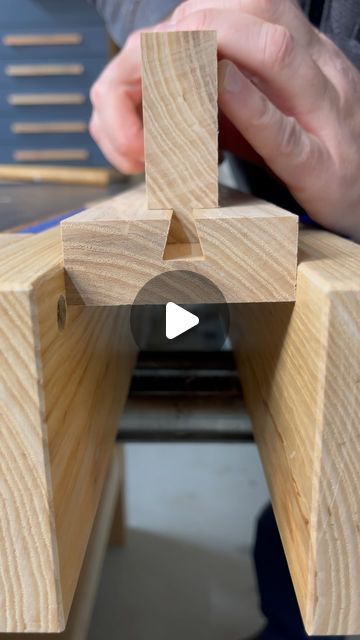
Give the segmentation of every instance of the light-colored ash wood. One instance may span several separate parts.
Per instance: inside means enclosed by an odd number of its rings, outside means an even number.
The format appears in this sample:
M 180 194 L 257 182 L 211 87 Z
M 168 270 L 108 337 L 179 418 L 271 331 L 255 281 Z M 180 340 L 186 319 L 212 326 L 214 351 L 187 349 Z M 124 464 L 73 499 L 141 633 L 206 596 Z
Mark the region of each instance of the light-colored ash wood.
M 96 515 L 76 590 L 65 631 L 61 635 L 53 633 L 31 634 L 0 634 L 0 640 L 19 640 L 23 638 L 27 640 L 55 640 L 55 638 L 63 640 L 86 640 L 90 622 L 99 580 L 113 520 L 116 516 L 116 511 L 119 498 L 123 491 L 123 453 L 120 447 L 116 446 L 106 478 L 98 509 Z
M 84 65 L 79 63 L 63 63 L 61 64 L 13 64 L 5 66 L 5 75 L 12 77 L 39 76 L 75 75 L 82 75 L 84 72 Z
M 7 102 L 12 105 L 17 106 L 49 105 L 83 104 L 86 100 L 86 95 L 82 93 L 34 93 L 30 94 L 24 93 L 19 94 L 11 94 L 7 96 Z
M 11 34 L 5 35 L 2 39 L 3 45 L 11 47 L 32 46 L 73 45 L 77 45 L 81 43 L 83 39 L 81 33 L 54 33 L 50 34 Z
M 27 238 L 31 237 L 31 234 L 18 234 L 2 232 L 0 234 L 0 250 L 14 244 L 19 244 L 20 242 L 24 242 Z
M 135 349 L 128 333 L 127 309 L 66 308 L 61 246 L 58 228 L 2 249 L 0 257 L 0 381 L 2 390 L 0 430 L 0 628 L 1 632 L 57 632 L 63 629 L 70 609 L 109 462 L 118 420 L 125 401 L 135 356 Z
M 62 231 L 66 273 L 67 299 L 70 304 L 109 305 L 132 304 L 140 289 L 153 277 L 175 270 L 187 270 L 207 277 L 221 290 L 227 302 L 253 302 L 295 300 L 297 250 L 297 217 L 274 206 L 229 190 L 218 208 L 217 78 L 216 33 L 211 31 L 145 33 L 141 36 L 146 185 L 146 196 L 142 187 L 122 195 L 64 221 Z M 179 304 L 189 302 L 189 287 L 176 297 Z M 210 302 L 205 292 L 199 293 L 196 302 Z
M 85 160 L 89 157 L 89 153 L 87 149 L 33 149 L 35 150 L 27 149 L 20 149 L 13 152 L 13 160 L 22 162 L 33 161 L 64 161 Z
M 15 122 L 11 124 L 11 131 L 16 134 L 26 134 L 49 133 L 79 133 L 86 132 L 88 128 L 86 121 L 50 121 L 48 122 Z
M 122 175 L 111 169 L 96 167 L 79 167 L 51 166 L 34 165 L 30 166 L 22 165 L 0 165 L 0 180 L 9 181 L 40 182 L 46 182 L 64 184 L 77 184 L 103 186 L 108 185 L 111 181 L 115 181 L 120 179 Z
M 174 215 L 170 236 L 178 242 L 199 243 L 193 213 L 195 208 L 212 208 L 218 206 L 217 74 L 217 51 L 216 32 L 210 31 L 174 32 L 163 33 L 145 33 L 141 34 L 143 105 L 147 198 L 148 209 L 173 209 Z
M 246 399 L 265 471 L 280 532 L 307 632 L 315 635 L 360 634 L 360 463 L 360 246 L 324 231 L 301 230 L 299 243 L 300 257 L 298 272 L 296 304 L 243 305 L 236 310 L 234 323 L 239 366 Z
M 61 224 L 66 272 L 67 299 L 69 304 L 102 305 L 132 304 L 139 290 L 153 277 L 174 270 L 189 270 L 209 278 L 222 292 L 227 302 L 254 302 L 295 300 L 298 218 L 272 205 L 231 190 L 224 190 L 223 198 L 224 206 L 217 209 L 195 209 L 194 213 L 203 254 L 183 255 L 183 243 L 172 245 L 172 259 L 162 259 L 167 240 L 172 210 L 146 210 L 144 186 L 139 186 L 65 220 Z M 176 302 L 182 303 L 180 291 Z M 196 302 L 209 302 L 198 297 Z M 186 290 L 183 302 L 188 301 Z

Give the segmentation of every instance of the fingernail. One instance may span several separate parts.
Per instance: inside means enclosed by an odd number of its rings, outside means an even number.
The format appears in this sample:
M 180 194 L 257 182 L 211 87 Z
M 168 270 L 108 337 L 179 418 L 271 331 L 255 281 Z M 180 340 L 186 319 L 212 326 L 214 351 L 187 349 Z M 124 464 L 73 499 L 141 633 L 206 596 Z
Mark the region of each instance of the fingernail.
M 236 66 L 231 62 L 227 60 L 222 60 L 219 64 L 218 68 L 219 70 L 219 90 L 224 90 L 228 92 L 238 94 L 241 90 L 242 80 L 242 76 Z

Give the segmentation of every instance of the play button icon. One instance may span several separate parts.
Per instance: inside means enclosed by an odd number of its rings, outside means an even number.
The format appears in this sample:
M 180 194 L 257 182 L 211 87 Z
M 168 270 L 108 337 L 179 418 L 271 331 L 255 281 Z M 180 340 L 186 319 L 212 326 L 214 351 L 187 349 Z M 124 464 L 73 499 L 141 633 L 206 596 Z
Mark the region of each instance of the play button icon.
M 148 281 L 139 291 L 131 307 L 130 314 L 131 333 L 137 345 L 141 350 L 156 352 L 176 352 L 180 351 L 211 352 L 221 350 L 228 335 L 229 321 L 229 308 L 223 295 L 216 285 L 207 278 L 201 275 L 188 270 L 172 270 L 156 276 Z
M 188 331 L 199 324 L 199 317 L 183 308 L 175 303 L 171 302 L 166 304 L 166 338 L 171 340 Z

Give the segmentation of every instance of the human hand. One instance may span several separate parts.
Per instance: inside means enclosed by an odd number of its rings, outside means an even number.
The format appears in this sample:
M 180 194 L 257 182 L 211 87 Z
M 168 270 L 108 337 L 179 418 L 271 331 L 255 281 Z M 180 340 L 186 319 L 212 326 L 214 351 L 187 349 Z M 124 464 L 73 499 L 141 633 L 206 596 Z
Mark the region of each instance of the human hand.
M 93 110 L 89 126 L 90 133 L 110 162 L 123 173 L 130 174 L 137 174 L 144 171 L 144 144 L 142 118 L 141 58 L 140 39 L 140 30 L 130 35 L 121 51 L 110 61 L 91 88 L 90 95 L 93 106 Z M 223 147 L 248 159 L 259 163 L 260 159 L 247 142 L 238 135 L 227 118 L 221 116 L 221 138 L 224 142 Z M 167 21 L 155 26 L 154 30 L 165 30 L 173 28 Z
M 127 174 L 136 174 L 144 171 L 144 146 L 141 107 L 142 92 L 141 87 L 141 65 L 140 32 L 134 32 L 127 40 L 122 50 L 110 61 L 91 88 L 90 95 L 93 106 L 93 110 L 89 126 L 90 133 L 112 165 Z
M 177 29 L 216 29 L 221 60 L 219 64 L 219 106 L 222 111 L 269 167 L 287 186 L 295 198 L 314 220 L 327 227 L 360 238 L 360 73 L 331 41 L 313 27 L 293 0 L 222 0 L 220 10 L 218 0 L 188 0 L 175 11 L 172 19 Z
M 247 143 L 288 187 L 298 201 L 316 221 L 334 230 L 360 237 L 360 90 L 360 74 L 330 40 L 313 28 L 297 6 L 295 0 L 222 0 L 220 9 L 218 0 L 187 0 L 175 11 L 170 24 L 163 27 L 179 30 L 198 29 L 215 29 L 218 34 L 219 58 L 219 107 L 242 136 L 237 152 L 243 156 Z M 91 95 L 95 106 L 91 131 L 110 161 L 124 171 L 133 173 L 143 170 L 143 142 L 140 115 L 141 98 L 139 34 L 133 34 L 122 52 L 109 65 L 95 85 Z

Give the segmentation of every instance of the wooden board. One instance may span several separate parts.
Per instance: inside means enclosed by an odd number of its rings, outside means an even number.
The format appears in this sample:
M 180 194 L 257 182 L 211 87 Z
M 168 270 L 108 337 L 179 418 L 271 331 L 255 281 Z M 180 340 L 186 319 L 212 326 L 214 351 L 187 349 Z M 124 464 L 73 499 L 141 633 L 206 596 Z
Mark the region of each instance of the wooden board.
M 22 234 L 4 233 L 0 233 L 0 250 L 16 243 L 17 244 L 24 241 L 28 238 L 31 237 L 31 234 Z
M 296 304 L 243 305 L 234 312 L 234 333 L 239 365 L 245 396 L 270 490 L 277 521 L 307 632 L 314 635 L 360 634 L 360 525 L 359 506 L 360 484 L 360 398 L 359 377 L 360 355 L 360 246 L 323 231 L 301 230 L 299 246 L 300 252 Z
M 0 250 L 0 335 L 1 349 L 0 383 L 3 390 L 0 427 L 0 543 L 2 551 L 0 558 L 0 628 L 1 632 L 57 632 L 63 629 L 70 609 L 111 454 L 118 419 L 124 405 L 135 356 L 135 351 L 128 333 L 127 309 L 101 308 L 66 308 L 61 246 L 58 228 Z
M 190 258 L 182 243 L 171 245 L 171 259 L 163 259 L 172 214 L 171 210 L 146 210 L 144 186 L 140 186 L 64 220 L 61 225 L 66 275 L 66 296 L 69 304 L 102 305 L 132 304 L 138 292 L 152 277 L 176 270 L 188 270 L 207 277 L 221 290 L 228 303 L 295 300 L 298 218 L 270 204 L 231 190 L 224 190 L 221 196 L 222 206 L 217 209 L 196 209 L 194 213 L 203 254 L 198 255 L 195 250 Z M 184 301 L 179 293 L 177 303 L 185 302 L 188 292 L 184 291 Z M 210 302 L 197 297 L 197 302 Z M 187 245 L 193 249 L 197 245 Z
M 170 231 L 172 241 L 199 243 L 193 213 L 195 208 L 213 208 L 218 206 L 217 73 L 217 44 L 215 31 L 174 32 L 164 33 L 141 33 L 143 106 L 145 145 L 147 204 L 148 209 L 170 209 L 175 212 Z
M 123 492 L 123 453 L 120 447 L 116 446 L 107 475 L 93 526 L 75 594 L 65 631 L 60 636 L 61 640 L 86 640 L 90 623 L 98 585 L 113 519 L 114 517 L 118 526 L 117 515 L 118 504 Z M 33 634 L 33 633 L 21 635 L 17 634 L 0 634 L 0 640 L 42 640 L 52 640 L 59 639 L 59 634 L 51 633 Z M 123 530 L 119 531 L 119 536 Z

